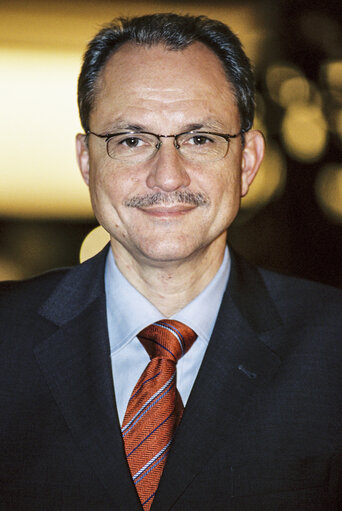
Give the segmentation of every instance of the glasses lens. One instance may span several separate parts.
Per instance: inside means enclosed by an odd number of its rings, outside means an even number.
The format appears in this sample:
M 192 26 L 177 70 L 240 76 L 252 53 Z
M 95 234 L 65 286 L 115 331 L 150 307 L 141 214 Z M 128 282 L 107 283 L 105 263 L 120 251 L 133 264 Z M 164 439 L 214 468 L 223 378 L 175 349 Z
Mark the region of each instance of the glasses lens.
M 186 133 L 176 138 L 179 146 L 179 151 L 184 158 L 194 161 L 198 161 L 198 162 L 219 160 L 225 157 L 228 151 L 229 143 L 224 137 L 203 132 L 194 132 L 190 133 Z
M 126 133 L 115 135 L 107 141 L 107 150 L 108 154 L 111 158 L 123 161 L 127 163 L 135 163 L 148 160 L 154 155 L 157 150 L 159 141 L 157 137 L 151 134 L 139 133 Z

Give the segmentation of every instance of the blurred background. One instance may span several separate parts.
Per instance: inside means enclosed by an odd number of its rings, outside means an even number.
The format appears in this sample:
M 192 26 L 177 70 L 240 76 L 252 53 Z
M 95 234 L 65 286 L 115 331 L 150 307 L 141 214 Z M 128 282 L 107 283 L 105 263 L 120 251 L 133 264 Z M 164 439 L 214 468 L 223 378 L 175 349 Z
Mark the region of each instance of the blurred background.
M 0 4 L 0 256 L 0 279 L 25 278 L 53 267 L 74 264 L 82 259 L 103 246 L 107 239 L 99 229 L 92 214 L 87 190 L 77 168 L 74 152 L 74 136 L 81 130 L 76 105 L 76 83 L 85 46 L 102 24 L 119 15 L 132 15 L 162 11 L 208 15 L 227 23 L 239 36 L 255 67 L 257 84 L 257 114 L 255 126 L 264 132 L 267 143 L 267 156 L 247 198 L 243 200 L 241 212 L 229 231 L 231 245 L 249 260 L 269 268 L 342 287 L 342 11 L 340 1 L 261 0 L 255 1 L 149 1 L 71 0 L 39 1 L 2 0 Z

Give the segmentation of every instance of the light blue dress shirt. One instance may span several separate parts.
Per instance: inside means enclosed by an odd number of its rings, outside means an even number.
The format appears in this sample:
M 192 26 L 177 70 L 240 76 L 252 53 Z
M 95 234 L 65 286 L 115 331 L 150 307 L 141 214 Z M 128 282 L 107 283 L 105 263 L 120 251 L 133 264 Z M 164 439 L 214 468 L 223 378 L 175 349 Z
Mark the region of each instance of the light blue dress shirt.
M 146 351 L 136 336 L 143 328 L 163 318 L 162 314 L 141 294 L 129 283 L 116 266 L 113 254 L 110 249 L 106 260 L 105 275 L 105 285 L 108 327 L 112 368 L 117 408 L 120 424 L 122 423 L 129 399 L 133 389 L 139 378 L 149 361 L 149 357 Z M 211 336 L 225 289 L 228 281 L 230 269 L 230 255 L 226 248 L 223 261 L 218 271 L 213 279 L 201 293 L 181 310 L 171 318 L 185 323 L 197 333 L 198 338 L 191 348 L 177 363 L 177 386 L 185 406 L 198 372 Z

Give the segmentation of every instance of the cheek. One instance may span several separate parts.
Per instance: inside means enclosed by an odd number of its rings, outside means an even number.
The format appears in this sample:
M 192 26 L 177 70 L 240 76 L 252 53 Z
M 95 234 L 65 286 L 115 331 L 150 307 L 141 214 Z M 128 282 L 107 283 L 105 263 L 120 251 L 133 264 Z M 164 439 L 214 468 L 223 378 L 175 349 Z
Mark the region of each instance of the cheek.
M 144 193 L 144 186 L 142 181 L 139 177 L 136 172 L 127 173 L 127 168 L 121 168 L 116 166 L 114 170 L 112 165 L 107 165 L 100 168 L 94 168 L 90 175 L 90 192 L 93 208 L 97 210 L 106 211 L 115 209 L 118 213 L 123 207 L 124 201 L 139 193 Z
M 216 202 L 218 206 L 223 203 L 225 204 L 234 202 L 240 198 L 240 189 L 241 185 L 240 180 L 240 173 L 231 169 L 223 169 L 223 170 L 215 174 L 211 180 L 207 182 L 207 191 L 212 201 Z
M 225 175 L 223 179 L 216 183 L 216 186 L 211 188 L 210 197 L 214 206 L 212 210 L 213 217 L 213 224 L 226 228 L 228 227 L 237 214 L 240 206 L 240 181 L 238 173 L 231 173 Z

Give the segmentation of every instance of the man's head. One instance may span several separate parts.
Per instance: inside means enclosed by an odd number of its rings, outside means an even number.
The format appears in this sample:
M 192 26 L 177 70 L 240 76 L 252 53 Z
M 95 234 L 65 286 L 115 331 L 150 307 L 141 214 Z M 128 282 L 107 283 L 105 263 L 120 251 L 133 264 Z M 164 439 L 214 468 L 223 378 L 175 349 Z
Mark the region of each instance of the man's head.
M 223 24 L 202 18 L 182 17 L 174 15 L 154 15 L 125 22 L 126 30 L 113 29 L 115 44 L 110 43 L 112 29 L 106 28 L 90 43 L 80 78 L 80 109 L 86 135 L 77 135 L 78 162 L 84 179 L 89 186 L 93 209 L 100 224 L 110 233 L 114 255 L 134 264 L 158 266 L 181 261 L 193 261 L 200 253 L 210 263 L 221 258 L 224 249 L 227 229 L 237 214 L 241 196 L 246 194 L 263 158 L 263 139 L 260 133 L 249 129 L 253 118 L 253 88 L 250 67 L 238 41 Z M 210 44 L 196 37 L 198 26 L 212 35 Z M 214 37 L 212 26 L 220 30 L 220 37 Z M 185 31 L 189 42 L 184 44 Z M 222 61 L 223 52 L 226 58 L 224 67 Z
M 118 18 L 104 27 L 93 39 L 88 45 L 78 83 L 78 100 L 81 122 L 85 132 L 89 129 L 89 116 L 95 101 L 98 81 L 102 70 L 108 60 L 124 43 L 131 42 L 148 47 L 159 44 L 170 50 L 180 50 L 184 49 L 196 41 L 201 42 L 214 52 L 221 62 L 231 85 L 235 96 L 240 115 L 241 129 L 247 131 L 253 125 L 254 109 L 254 82 L 250 63 L 242 48 L 239 40 L 226 25 L 219 21 L 209 19 L 204 16 L 179 15 L 171 13 L 165 14 L 154 14 L 131 18 Z

